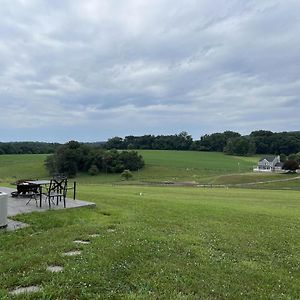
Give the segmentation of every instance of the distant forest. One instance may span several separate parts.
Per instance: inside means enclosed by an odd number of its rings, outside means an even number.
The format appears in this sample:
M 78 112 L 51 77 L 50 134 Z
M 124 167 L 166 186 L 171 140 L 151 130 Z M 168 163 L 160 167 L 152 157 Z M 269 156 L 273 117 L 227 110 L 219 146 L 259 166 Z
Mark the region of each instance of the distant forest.
M 230 131 L 226 131 L 222 133 L 216 133 L 203 135 L 199 140 L 193 140 L 191 136 L 187 132 L 183 132 L 173 135 L 160 135 L 156 136 L 152 135 L 136 136 L 116 137 L 109 139 L 105 145 L 106 149 L 142 149 L 165 150 L 181 150 L 204 151 L 225 152 L 223 153 L 234 155 L 244 155 L 242 156 L 258 154 L 283 154 L 288 155 L 300 152 L 300 131 L 274 133 L 270 131 L 260 130 L 256 131 L 252 131 L 250 135 L 244 136 L 236 132 Z
M 0 155 L 3 154 L 47 154 L 54 153 L 60 144 L 58 143 L 35 142 L 0 142 Z
M 237 132 L 229 131 L 225 131 L 222 133 L 204 134 L 199 140 L 193 140 L 191 136 L 186 132 L 182 132 L 178 134 L 170 135 L 160 135 L 126 136 L 125 138 L 117 137 L 113 137 L 106 142 L 86 143 L 81 143 L 91 147 L 107 149 L 128 150 L 137 149 L 166 150 L 178 150 L 207 151 L 222 152 L 233 155 L 241 155 L 245 156 L 257 154 L 283 154 L 288 155 L 300 152 L 300 131 L 290 132 L 282 132 L 276 133 L 264 130 L 253 131 L 250 135 L 243 136 Z M 61 144 L 57 143 L 31 142 L 9 142 L 5 143 L 0 143 L 0 154 L 45 154 L 54 153 Z

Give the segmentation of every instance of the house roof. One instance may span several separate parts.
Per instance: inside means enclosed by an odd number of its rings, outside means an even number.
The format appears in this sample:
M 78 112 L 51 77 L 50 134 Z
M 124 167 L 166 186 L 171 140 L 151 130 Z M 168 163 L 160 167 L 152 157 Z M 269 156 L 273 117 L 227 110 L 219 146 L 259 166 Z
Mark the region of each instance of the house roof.
M 259 161 L 261 161 L 265 159 L 269 162 L 271 162 L 277 157 L 275 156 L 264 156 L 266 157 L 262 157 Z
M 282 167 L 283 165 L 283 163 L 282 162 L 278 162 L 274 165 L 277 167 Z

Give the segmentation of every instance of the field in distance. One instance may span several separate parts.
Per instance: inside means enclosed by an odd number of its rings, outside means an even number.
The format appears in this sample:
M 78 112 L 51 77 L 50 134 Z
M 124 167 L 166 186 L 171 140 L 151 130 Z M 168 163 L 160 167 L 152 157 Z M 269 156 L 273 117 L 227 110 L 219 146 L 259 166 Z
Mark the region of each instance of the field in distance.
M 265 174 L 252 172 L 253 166 L 257 164 L 260 156 L 247 157 L 229 156 L 222 153 L 210 152 L 182 151 L 156 150 L 140 150 L 139 153 L 144 157 L 146 165 L 143 169 L 133 173 L 133 178 L 128 183 L 134 184 L 143 183 L 182 182 L 186 183 L 209 184 L 223 185 L 224 184 L 239 184 L 290 179 L 298 175 L 290 175 L 269 173 Z M 2 183 L 10 183 L 21 178 L 47 178 L 48 174 L 44 164 L 47 155 L 0 155 L 0 179 Z M 122 180 L 120 174 L 101 174 L 97 176 L 91 176 L 87 174 L 79 174 L 75 179 L 81 183 L 93 184 L 106 183 L 120 183 Z M 295 182 L 287 182 L 283 185 L 295 187 L 299 186 L 299 179 Z M 266 183 L 270 187 L 278 187 L 278 184 Z

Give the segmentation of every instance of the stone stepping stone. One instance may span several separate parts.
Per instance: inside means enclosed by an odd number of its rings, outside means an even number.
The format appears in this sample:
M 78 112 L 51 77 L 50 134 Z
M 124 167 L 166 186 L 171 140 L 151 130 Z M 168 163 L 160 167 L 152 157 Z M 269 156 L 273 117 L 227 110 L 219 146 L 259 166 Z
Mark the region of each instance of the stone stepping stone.
M 93 238 L 102 236 L 99 234 L 90 234 L 89 237 Z
M 87 245 L 85 244 L 90 244 L 90 241 L 78 240 L 74 240 L 73 242 L 77 244 L 82 244 Z
M 9 294 L 13 295 L 17 295 L 25 293 L 33 293 L 38 292 L 42 290 L 42 288 L 38 286 L 29 286 L 27 287 L 23 287 L 17 288 L 9 292 Z
M 67 256 L 77 256 L 81 254 L 81 251 L 77 250 L 72 251 L 66 252 L 62 255 Z
M 62 272 L 63 271 L 63 267 L 61 266 L 48 266 L 46 270 L 51 272 L 54 273 Z

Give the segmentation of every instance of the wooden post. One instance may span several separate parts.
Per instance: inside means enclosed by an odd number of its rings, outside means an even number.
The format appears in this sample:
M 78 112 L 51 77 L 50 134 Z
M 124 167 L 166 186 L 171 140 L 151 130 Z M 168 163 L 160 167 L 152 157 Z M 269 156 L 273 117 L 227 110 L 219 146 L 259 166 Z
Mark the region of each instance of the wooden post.
M 74 181 L 73 186 L 73 200 L 77 199 L 76 198 L 76 181 Z

